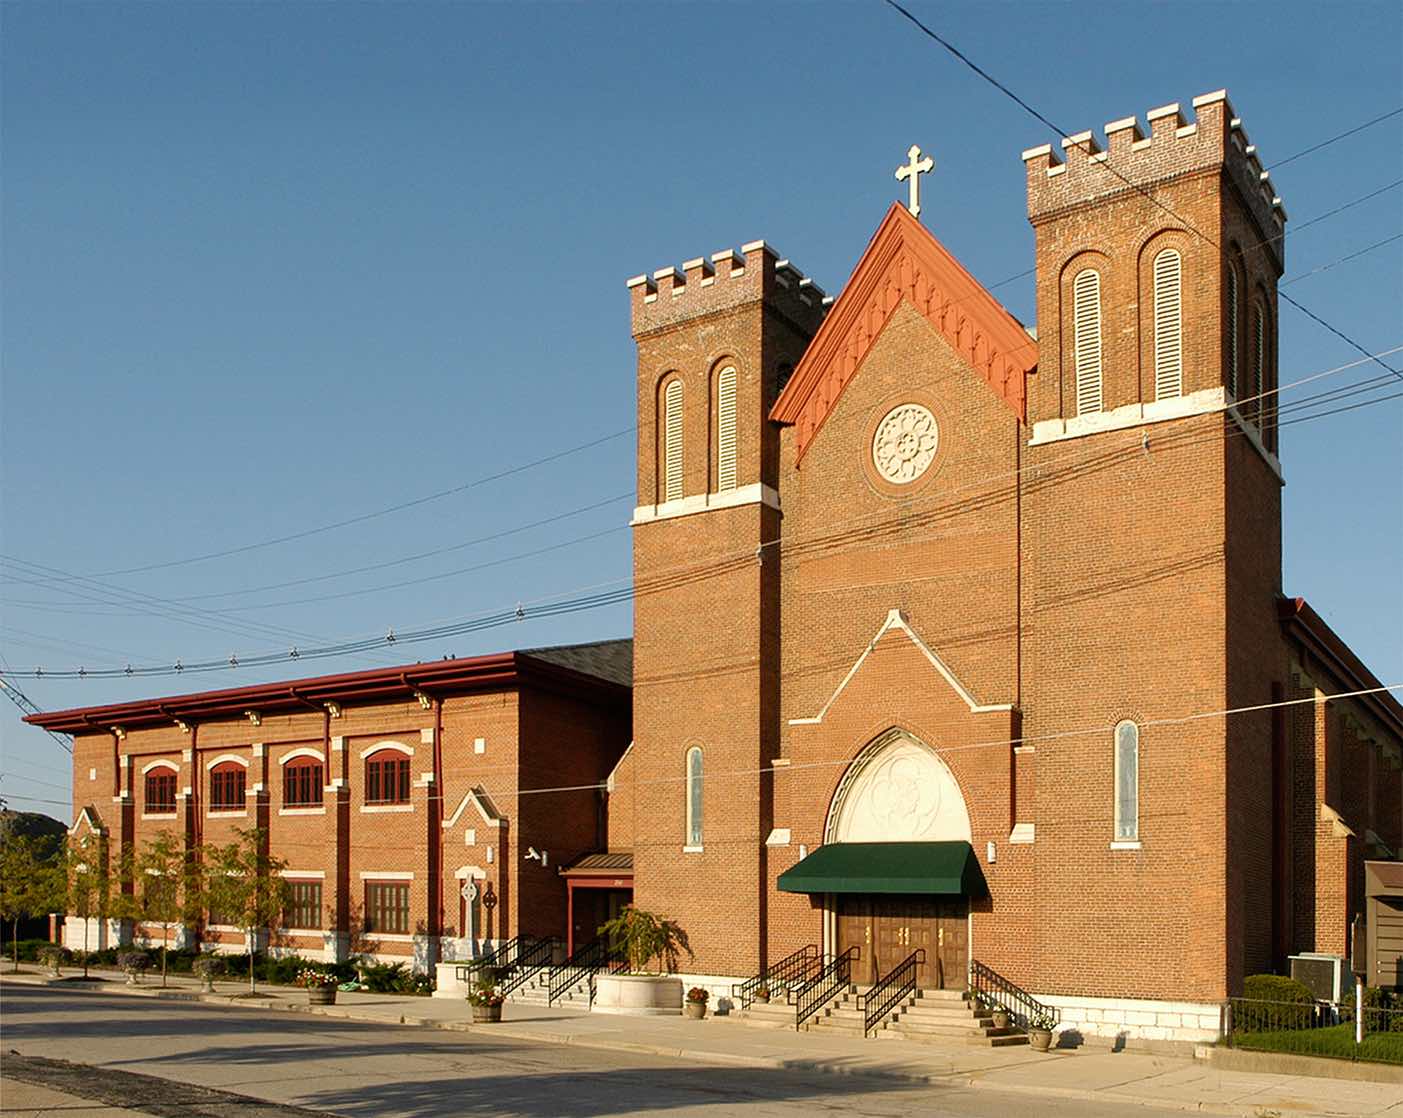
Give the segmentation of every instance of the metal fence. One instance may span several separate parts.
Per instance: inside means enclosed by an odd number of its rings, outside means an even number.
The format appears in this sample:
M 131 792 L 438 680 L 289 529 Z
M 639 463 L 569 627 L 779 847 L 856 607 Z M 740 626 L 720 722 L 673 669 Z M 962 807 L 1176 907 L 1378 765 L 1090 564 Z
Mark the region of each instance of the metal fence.
M 1231 998 L 1224 1004 L 1224 1042 L 1228 1047 L 1342 1059 L 1403 1064 L 1403 1009 L 1364 1005 L 1361 1031 L 1357 1027 L 1354 1003 L 1292 1002 Z

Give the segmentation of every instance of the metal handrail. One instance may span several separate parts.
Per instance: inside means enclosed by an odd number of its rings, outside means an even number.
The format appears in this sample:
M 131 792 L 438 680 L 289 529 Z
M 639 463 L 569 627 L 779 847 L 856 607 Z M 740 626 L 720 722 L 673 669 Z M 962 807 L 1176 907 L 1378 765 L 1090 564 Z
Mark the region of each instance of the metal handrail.
M 978 961 L 971 961 L 969 965 L 969 990 L 987 1005 L 999 1007 L 1008 1013 L 1012 1022 L 1025 1031 L 1032 1028 L 1045 1027 L 1051 1030 L 1060 1023 L 1060 1010 L 1039 1001 L 1020 987 Z
M 858 1008 L 864 1009 L 864 1036 L 870 1035 L 875 1025 L 880 1022 L 899 1004 L 915 993 L 919 965 L 927 961 L 924 948 L 918 948 L 878 982 L 864 995 L 858 997 Z
M 852 963 L 862 956 L 859 946 L 852 946 L 834 958 L 815 976 L 790 994 L 796 1010 L 796 1031 L 837 995 L 838 991 L 851 984 Z
M 552 1005 L 570 989 L 587 976 L 589 980 L 589 994 L 591 1005 L 594 997 L 594 974 L 600 970 L 615 969 L 624 963 L 622 949 L 611 943 L 607 937 L 600 937 L 578 949 L 563 963 L 551 969 L 548 987 L 548 1004 Z
M 551 964 L 555 946 L 559 941 L 553 938 L 541 938 L 535 940 L 518 951 L 517 957 L 513 964 L 514 973 L 501 984 L 500 993 L 505 997 L 516 990 L 541 969 Z
M 743 1009 L 747 1008 L 754 1002 L 756 993 L 760 988 L 781 983 L 789 984 L 797 980 L 808 981 L 816 968 L 821 968 L 818 945 L 808 944 L 744 982 L 732 986 L 732 999 Z
M 467 982 L 472 972 L 490 969 L 506 969 L 517 964 L 505 962 L 508 958 L 518 953 L 522 947 L 538 938 L 531 936 L 517 936 L 502 943 L 493 951 L 482 957 L 458 965 L 454 974 L 459 982 Z

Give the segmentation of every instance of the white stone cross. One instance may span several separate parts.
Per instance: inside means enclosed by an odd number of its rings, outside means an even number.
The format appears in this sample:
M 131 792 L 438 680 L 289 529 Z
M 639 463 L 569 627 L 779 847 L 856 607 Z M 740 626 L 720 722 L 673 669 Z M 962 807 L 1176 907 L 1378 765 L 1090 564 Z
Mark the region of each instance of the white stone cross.
M 908 151 L 909 164 L 898 167 L 894 175 L 898 181 L 909 179 L 909 200 L 908 207 L 913 216 L 919 216 L 920 211 L 919 198 L 919 175 L 933 170 L 935 165 L 934 160 L 928 156 L 922 157 L 919 146 L 913 144 Z

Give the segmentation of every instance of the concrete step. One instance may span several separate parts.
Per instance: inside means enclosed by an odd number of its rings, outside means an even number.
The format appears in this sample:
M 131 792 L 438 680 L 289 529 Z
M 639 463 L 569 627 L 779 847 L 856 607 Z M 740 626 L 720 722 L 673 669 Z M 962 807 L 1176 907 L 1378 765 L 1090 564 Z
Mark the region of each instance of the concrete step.
M 987 1035 L 982 1032 L 970 1033 L 963 1036 L 949 1036 L 932 1033 L 903 1031 L 897 1024 L 877 1034 L 884 1039 L 901 1041 L 920 1044 L 945 1045 L 962 1041 L 967 1044 L 980 1046 L 1001 1047 L 1024 1045 L 1028 1043 L 1028 1035 L 1012 1030 L 1006 1030 L 1007 1035 Z
M 933 1005 L 920 1001 L 906 1006 L 902 1015 L 917 1020 L 925 1020 L 933 1022 L 967 1021 L 974 1020 L 990 1020 L 993 1014 L 987 1010 L 974 1010 L 967 1006 L 949 1005 L 938 1003 Z
M 793 1006 L 782 1003 L 770 1002 L 772 1003 L 753 1003 L 739 1016 L 742 1022 L 753 1027 L 776 1028 L 786 1028 L 793 1029 L 795 1024 L 795 1010 Z

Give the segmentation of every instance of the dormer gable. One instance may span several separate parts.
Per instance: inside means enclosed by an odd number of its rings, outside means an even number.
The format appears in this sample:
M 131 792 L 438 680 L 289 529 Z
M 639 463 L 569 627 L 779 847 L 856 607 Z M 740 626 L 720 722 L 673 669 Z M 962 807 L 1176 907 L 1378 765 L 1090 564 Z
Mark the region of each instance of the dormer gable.
M 875 233 L 853 273 L 771 411 L 772 421 L 797 427 L 796 466 L 902 300 L 910 301 L 1021 420 L 1025 420 L 1026 376 L 1037 367 L 1037 344 L 1019 323 L 902 204 L 893 204 Z

